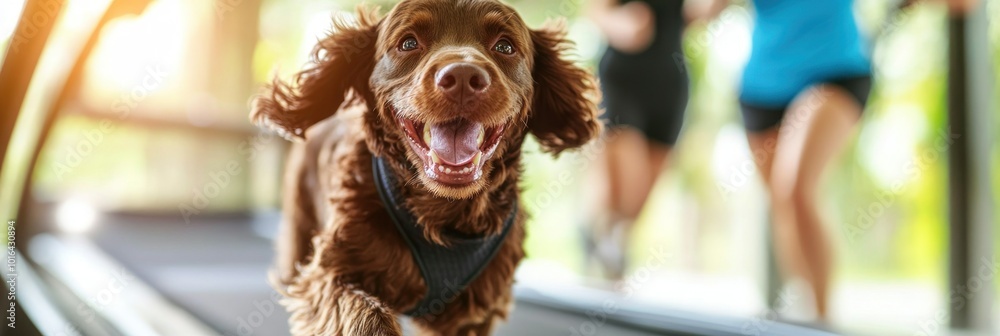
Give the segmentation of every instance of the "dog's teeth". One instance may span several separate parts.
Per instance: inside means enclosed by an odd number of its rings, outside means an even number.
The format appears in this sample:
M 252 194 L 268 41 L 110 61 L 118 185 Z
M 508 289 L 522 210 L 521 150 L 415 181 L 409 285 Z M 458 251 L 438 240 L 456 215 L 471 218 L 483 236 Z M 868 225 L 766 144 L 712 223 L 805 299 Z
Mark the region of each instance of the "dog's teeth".
M 431 150 L 429 155 L 432 162 L 436 164 L 440 164 L 441 162 L 434 150 Z
M 425 145 L 430 146 L 432 141 L 431 130 L 430 132 L 431 125 L 426 123 L 423 127 L 423 139 L 425 143 Z
M 481 147 L 484 141 L 485 137 L 485 130 L 483 129 L 479 129 L 477 140 L 477 147 Z
M 441 172 L 444 172 L 445 171 L 445 167 L 441 166 L 438 166 L 438 170 Z
M 480 151 L 481 152 L 477 152 L 473 159 L 473 165 L 471 166 L 478 166 L 481 160 L 482 156 L 482 152 Z M 470 168 L 471 170 L 471 167 Z

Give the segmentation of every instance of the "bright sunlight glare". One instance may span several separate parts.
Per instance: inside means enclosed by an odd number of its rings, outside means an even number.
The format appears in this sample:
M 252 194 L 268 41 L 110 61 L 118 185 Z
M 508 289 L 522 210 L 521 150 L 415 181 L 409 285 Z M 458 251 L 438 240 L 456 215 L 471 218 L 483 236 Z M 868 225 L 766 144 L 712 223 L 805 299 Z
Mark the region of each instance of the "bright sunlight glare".
M 93 228 L 96 223 L 98 215 L 97 210 L 92 206 L 86 203 L 76 200 L 68 200 L 59 205 L 56 212 L 56 219 L 58 227 L 64 232 L 73 234 L 77 234 L 86 232 Z
M 185 26 L 186 18 L 180 1 L 156 1 L 139 17 L 124 17 L 109 23 L 104 32 L 104 36 L 94 52 L 93 61 L 89 64 L 91 73 L 100 74 L 99 81 L 108 84 L 112 84 L 112 89 L 127 90 L 135 86 L 150 67 L 161 68 L 176 68 L 185 51 Z
M 4 1 L 0 2 L 0 40 L 10 37 L 14 32 L 18 23 L 25 1 L 12 0 L 14 1 Z

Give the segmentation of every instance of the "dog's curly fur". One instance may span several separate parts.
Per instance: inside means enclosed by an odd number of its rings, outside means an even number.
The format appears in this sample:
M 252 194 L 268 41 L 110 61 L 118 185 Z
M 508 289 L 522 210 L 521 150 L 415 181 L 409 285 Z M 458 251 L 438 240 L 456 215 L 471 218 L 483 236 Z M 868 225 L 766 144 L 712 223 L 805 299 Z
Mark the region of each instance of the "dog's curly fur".
M 379 154 L 405 183 L 399 188 L 429 240 L 445 244 L 448 233 L 481 236 L 500 233 L 512 206 L 519 200 L 520 148 L 528 133 L 533 133 L 545 151 L 554 154 L 585 144 L 601 132 L 596 103 L 598 97 L 593 76 L 564 58 L 569 46 L 560 24 L 537 30 L 529 30 L 514 10 L 494 0 L 404 0 L 382 19 L 373 11 L 359 8 L 357 23 L 335 22 L 333 31 L 316 46 L 311 65 L 300 73 L 291 85 L 277 80 L 256 100 L 250 119 L 300 141 L 293 146 L 288 158 L 283 201 L 284 218 L 277 243 L 277 268 L 272 281 L 287 296 L 283 303 L 291 313 L 291 332 L 297 335 L 401 335 L 396 315 L 417 305 L 425 291 L 425 283 L 405 241 L 396 229 L 378 195 L 371 167 L 371 156 Z M 426 74 L 440 68 L 459 49 L 493 75 L 493 92 L 472 110 L 463 110 L 472 119 L 509 121 L 495 152 L 484 164 L 482 177 L 464 188 L 454 188 L 436 183 L 420 170 L 420 159 L 407 144 L 407 136 L 396 118 L 407 115 L 424 120 L 442 120 L 455 111 L 427 85 Z M 516 265 L 522 259 L 525 215 L 521 210 L 503 246 L 481 275 L 440 310 L 413 320 L 423 334 L 446 335 L 489 335 L 496 321 L 505 319 L 513 303 L 511 289 Z M 490 45 L 477 43 L 501 34 L 515 44 L 518 54 L 511 56 L 491 54 Z M 417 32 L 425 48 L 418 53 L 402 53 L 396 48 L 402 35 Z

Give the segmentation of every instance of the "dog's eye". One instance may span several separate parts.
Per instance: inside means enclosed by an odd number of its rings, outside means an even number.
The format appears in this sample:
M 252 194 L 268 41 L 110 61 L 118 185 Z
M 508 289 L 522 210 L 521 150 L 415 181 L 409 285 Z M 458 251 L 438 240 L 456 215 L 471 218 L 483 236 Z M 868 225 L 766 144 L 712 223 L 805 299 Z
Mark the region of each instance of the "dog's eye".
M 515 50 L 513 44 L 509 40 L 505 39 L 501 39 L 494 45 L 493 50 L 502 54 L 509 55 L 514 54 Z
M 411 36 L 404 39 L 400 42 L 399 49 L 402 51 L 410 51 L 415 50 L 418 48 L 419 44 L 416 38 Z

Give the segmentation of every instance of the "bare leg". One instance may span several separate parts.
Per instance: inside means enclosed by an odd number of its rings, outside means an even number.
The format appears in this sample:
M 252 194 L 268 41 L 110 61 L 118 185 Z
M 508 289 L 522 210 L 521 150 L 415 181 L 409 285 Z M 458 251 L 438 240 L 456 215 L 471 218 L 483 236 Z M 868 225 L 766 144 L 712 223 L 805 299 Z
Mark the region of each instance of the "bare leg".
M 634 222 L 641 212 L 648 198 L 650 192 L 665 164 L 669 153 L 669 147 L 650 143 L 641 133 L 630 129 L 619 129 L 610 134 L 604 156 L 604 164 L 607 172 L 608 190 L 609 195 L 606 206 L 608 213 L 594 230 L 595 236 L 604 240 L 599 242 L 598 251 L 605 259 L 619 259 L 619 261 L 611 260 L 604 260 L 607 276 L 615 279 L 623 277 L 624 265 L 606 265 L 616 263 L 621 264 L 624 257 L 626 242 Z
M 639 215 L 657 178 L 662 170 L 669 152 L 669 147 L 653 144 L 646 140 L 643 135 L 633 130 L 619 130 L 609 140 L 605 157 L 607 168 L 608 166 L 611 199 L 609 206 L 620 219 L 633 220 Z
M 816 193 L 824 169 L 843 148 L 851 137 L 862 108 L 843 90 L 830 86 L 819 86 L 802 93 L 793 103 L 777 135 L 777 140 L 770 163 L 770 171 L 765 180 L 771 193 L 772 206 L 775 218 L 774 231 L 776 253 L 786 275 L 799 275 L 811 285 L 815 300 L 817 316 L 821 321 L 827 318 L 828 291 L 832 264 L 832 250 L 816 204 Z

